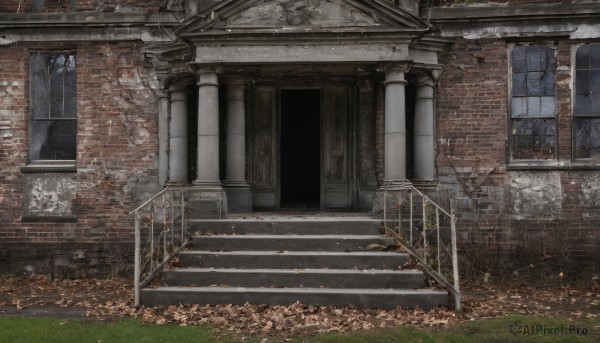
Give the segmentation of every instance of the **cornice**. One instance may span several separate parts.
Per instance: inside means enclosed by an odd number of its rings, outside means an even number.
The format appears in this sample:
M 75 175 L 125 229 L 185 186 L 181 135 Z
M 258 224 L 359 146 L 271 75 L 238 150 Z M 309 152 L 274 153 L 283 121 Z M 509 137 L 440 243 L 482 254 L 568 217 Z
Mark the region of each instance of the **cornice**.
M 600 3 L 566 3 L 564 4 L 524 5 L 492 6 L 472 6 L 450 7 L 434 7 L 429 14 L 429 20 L 433 23 L 444 23 L 494 21 L 507 21 L 520 20 L 543 19 L 559 19 L 595 17 L 600 15 Z
M 76 27 L 119 26 L 127 27 L 136 26 L 158 26 L 173 27 L 179 24 L 183 19 L 183 15 L 176 13 L 157 13 L 153 14 L 143 13 L 108 13 L 86 12 L 70 12 L 66 13 L 36 13 L 18 14 L 0 13 L 0 29 L 28 28 L 67 27 Z

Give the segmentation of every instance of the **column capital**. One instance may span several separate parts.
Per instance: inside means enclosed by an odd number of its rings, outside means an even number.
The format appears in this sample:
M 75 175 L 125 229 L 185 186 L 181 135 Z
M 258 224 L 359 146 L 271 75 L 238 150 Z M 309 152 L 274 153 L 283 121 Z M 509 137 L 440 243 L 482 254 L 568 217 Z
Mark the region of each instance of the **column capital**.
M 385 79 L 384 84 L 388 85 L 389 84 L 406 84 L 407 82 L 405 78 L 405 74 L 410 70 L 410 64 L 399 63 L 397 64 L 383 64 L 379 69 L 385 73 Z
M 378 66 L 378 70 L 384 73 L 389 74 L 387 73 L 398 72 L 407 73 L 411 70 L 412 64 L 408 62 L 399 62 L 395 63 L 382 63 Z
M 435 87 L 439 80 L 441 73 L 441 69 L 420 69 L 415 71 L 414 76 L 414 80 L 417 87 L 422 86 L 426 86 Z
M 196 82 L 197 86 L 218 86 L 219 84 L 218 75 L 220 71 L 216 68 L 203 68 L 195 70 Z

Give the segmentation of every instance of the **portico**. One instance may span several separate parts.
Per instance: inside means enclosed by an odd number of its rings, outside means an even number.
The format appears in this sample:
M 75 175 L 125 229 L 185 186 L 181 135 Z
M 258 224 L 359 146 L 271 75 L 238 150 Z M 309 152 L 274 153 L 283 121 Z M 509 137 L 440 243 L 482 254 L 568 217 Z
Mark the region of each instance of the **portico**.
M 440 42 L 420 38 L 428 31 L 427 25 L 398 7 L 388 8 L 377 2 L 369 2 L 383 19 L 377 21 L 343 1 L 311 2 L 309 20 L 296 24 L 285 19 L 285 8 L 278 2 L 228 1 L 212 12 L 192 17 L 175 30 L 178 36 L 194 45 L 195 58 L 188 62 L 189 75 L 166 77 L 166 80 L 195 80 L 185 85 L 185 95 L 181 83 L 164 84 L 169 96 L 160 102 L 160 111 L 170 110 L 168 145 L 162 135 L 160 146 L 169 145 L 167 182 L 188 182 L 200 193 L 223 199 L 223 211 L 250 212 L 254 209 L 282 209 L 282 192 L 286 195 L 286 178 L 290 173 L 285 164 L 286 138 L 297 133 L 285 123 L 295 116 L 315 120 L 305 128 L 307 148 L 312 141 L 318 148 L 298 167 L 307 178 L 311 169 L 317 169 L 317 186 L 303 186 L 303 177 L 294 176 L 301 187 L 317 193 L 318 203 L 305 204 L 321 209 L 369 210 L 382 180 L 377 180 L 376 174 L 383 172 L 383 181 L 435 181 L 434 110 L 433 94 L 439 73 L 438 54 L 442 46 Z M 272 20 L 280 12 L 286 28 L 270 27 Z M 267 10 L 275 11 L 269 20 L 254 15 Z M 197 92 L 197 104 L 189 103 L 190 88 Z M 197 125 L 196 131 L 186 127 L 190 114 Z M 407 84 L 415 89 L 414 96 L 407 99 Z M 191 156 L 195 156 L 195 167 L 187 168 Z M 407 150 L 407 139 L 413 139 L 412 150 Z M 356 15 L 361 16 L 360 28 L 356 27 Z M 315 133 L 308 133 L 315 124 L 319 126 Z M 414 126 L 406 127 L 408 115 L 411 120 Z M 168 125 L 163 121 L 159 121 L 159 126 Z

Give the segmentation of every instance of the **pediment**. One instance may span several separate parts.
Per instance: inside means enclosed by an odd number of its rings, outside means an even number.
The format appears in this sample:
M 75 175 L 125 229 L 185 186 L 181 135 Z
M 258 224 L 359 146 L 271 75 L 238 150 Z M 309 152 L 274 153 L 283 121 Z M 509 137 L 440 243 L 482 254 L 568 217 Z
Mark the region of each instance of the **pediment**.
M 422 31 L 429 26 L 423 21 L 386 0 L 224 0 L 199 14 L 185 21 L 175 29 L 176 33 L 183 36 L 192 36 L 196 34 L 205 34 L 209 32 L 218 32 L 222 33 L 259 30 L 263 32 L 271 30 L 279 32 L 315 31 L 332 30 L 338 29 L 346 31 L 355 29 L 356 31 L 389 29 Z

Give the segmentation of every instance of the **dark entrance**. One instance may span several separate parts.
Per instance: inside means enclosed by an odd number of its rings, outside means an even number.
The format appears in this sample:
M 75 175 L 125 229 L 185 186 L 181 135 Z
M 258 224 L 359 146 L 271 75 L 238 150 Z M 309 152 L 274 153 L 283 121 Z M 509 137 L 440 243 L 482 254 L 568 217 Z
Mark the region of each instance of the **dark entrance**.
M 281 173 L 280 208 L 320 208 L 320 187 L 321 163 L 320 148 L 321 144 L 320 133 L 321 91 L 317 89 L 281 90 L 281 128 L 280 167 Z

